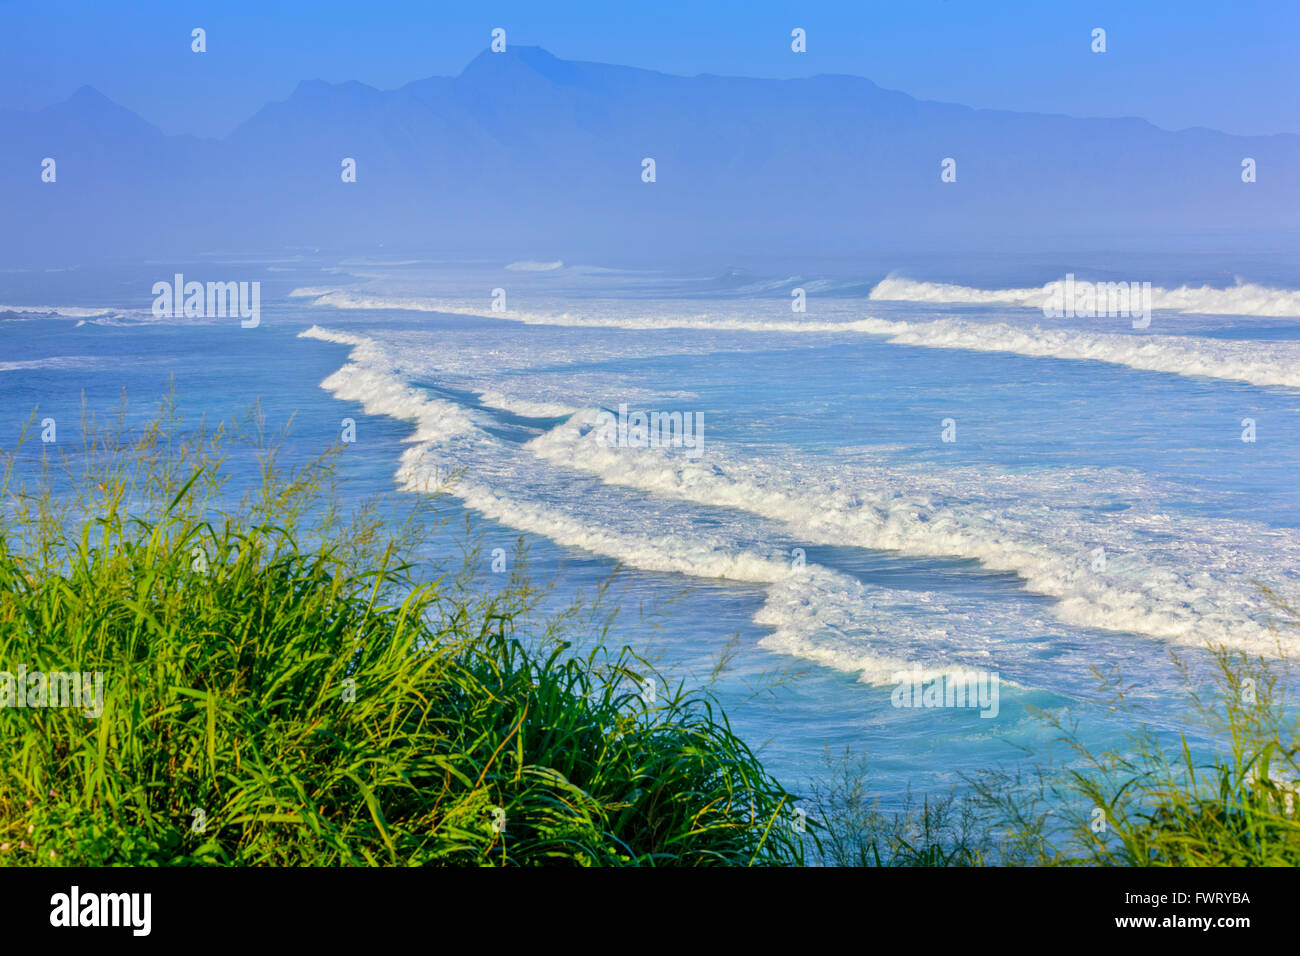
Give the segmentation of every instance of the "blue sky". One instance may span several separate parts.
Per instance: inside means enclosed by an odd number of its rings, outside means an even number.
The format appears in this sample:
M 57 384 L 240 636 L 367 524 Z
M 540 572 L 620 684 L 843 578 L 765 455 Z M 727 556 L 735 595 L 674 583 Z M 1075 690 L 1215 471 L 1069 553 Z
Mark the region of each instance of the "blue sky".
M 849 72 L 916 96 L 977 106 L 1092 116 L 1140 116 L 1170 130 L 1199 125 L 1242 134 L 1300 132 L 1300 4 L 1296 0 L 1143 2 L 912 0 L 888 2 L 608 2 L 333 2 L 122 0 L 87 2 L 0 0 L 0 108 L 36 109 L 62 99 L 82 84 L 90 84 L 168 132 L 222 136 L 267 101 L 286 98 L 300 79 L 356 80 L 387 89 L 430 75 L 454 75 L 488 43 L 492 27 L 505 27 L 510 43 L 543 46 L 559 57 L 630 65 L 683 74 L 712 73 L 773 77 Z M 208 53 L 190 52 L 190 30 L 198 25 L 208 32 Z M 1092 54 L 1090 33 L 1096 26 L 1107 30 L 1107 53 Z M 790 52 L 790 29 L 807 30 L 808 53 Z

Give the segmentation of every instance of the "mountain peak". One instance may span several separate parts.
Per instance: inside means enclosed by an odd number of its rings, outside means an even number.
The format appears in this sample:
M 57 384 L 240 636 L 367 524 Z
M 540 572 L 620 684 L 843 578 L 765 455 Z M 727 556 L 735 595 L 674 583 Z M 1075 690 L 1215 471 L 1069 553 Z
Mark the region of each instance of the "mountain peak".
M 102 106 L 106 104 L 112 106 L 118 105 L 94 87 L 84 84 L 73 92 L 71 96 L 65 101 L 66 103 Z
M 577 63 L 560 59 L 540 46 L 508 46 L 504 52 L 498 53 L 488 50 L 483 51 L 466 66 L 458 78 L 471 81 L 494 80 L 505 77 L 516 78 L 525 73 L 531 73 L 542 77 L 557 85 L 566 86 L 582 85 L 586 77 L 586 71 Z
M 133 111 L 117 103 L 92 86 L 82 85 L 74 91 L 68 99 L 44 108 L 39 114 L 49 117 L 75 117 L 75 122 L 89 124 L 99 128 L 115 128 L 119 130 L 161 136 L 161 132 Z

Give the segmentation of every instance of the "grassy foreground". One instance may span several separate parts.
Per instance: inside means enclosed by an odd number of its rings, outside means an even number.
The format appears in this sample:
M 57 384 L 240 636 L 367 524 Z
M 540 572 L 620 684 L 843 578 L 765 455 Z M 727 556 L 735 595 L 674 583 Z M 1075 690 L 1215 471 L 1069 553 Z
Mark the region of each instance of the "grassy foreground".
M 32 454 L 20 443 L 0 475 L 0 865 L 803 865 L 876 866 L 1248 866 L 1300 864 L 1300 728 L 1275 665 L 1218 648 L 1208 658 L 1212 670 L 1184 673 L 1198 725 L 1176 741 L 1143 725 L 1115 675 L 1098 675 L 1132 731 L 1121 748 L 1095 754 L 1062 714 L 1051 714 L 1071 759 L 1027 775 L 987 771 L 964 791 L 883 814 L 871 794 L 866 762 L 833 760 L 805 798 L 807 833 L 792 795 L 769 775 L 706 694 L 674 686 L 631 650 L 609 650 L 607 626 L 576 608 L 543 618 L 541 595 L 517 572 L 499 589 L 484 586 L 481 554 L 471 548 L 461 575 L 433 575 L 418 558 L 431 530 L 418 496 L 408 496 L 396 519 L 373 501 L 342 514 L 333 455 L 288 468 L 252 419 L 253 442 L 227 428 L 187 430 L 168 405 L 143 432 L 84 423 L 76 451 Z M 1267 591 L 1283 627 L 1300 627 L 1300 613 Z M 1191 738 L 1216 743 L 1209 757 L 1194 758 Z
M 1175 655 L 1188 696 L 1185 722 L 1176 730 L 1151 726 L 1116 673 L 1096 673 L 1114 716 L 1129 728 L 1118 745 L 1102 751 L 1090 746 L 1066 711 L 1039 712 L 1038 716 L 1057 731 L 1064 754 L 1053 761 L 1018 766 L 1010 771 L 991 768 L 967 778 L 965 790 L 907 801 L 901 810 L 883 814 L 871 796 L 869 765 L 859 756 L 828 757 L 826 774 L 811 786 L 809 815 L 818 828 L 818 857 L 828 865 L 880 867 L 1013 866 L 1058 867 L 1300 867 L 1300 726 L 1285 694 L 1284 664 L 1213 646 L 1197 667 Z M 1300 626 L 1300 612 L 1266 592 L 1280 614 L 1279 626 Z
M 633 654 L 595 647 L 575 657 L 560 640 L 524 641 L 514 631 L 530 607 L 531 589 L 517 579 L 493 597 L 473 596 L 448 580 L 422 581 L 410 555 L 423 533 L 409 524 L 393 534 L 373 507 L 346 518 L 331 509 L 330 464 L 319 460 L 291 474 L 278 471 L 274 452 L 261 456 L 261 476 L 234 507 L 224 481 L 226 430 L 189 433 L 164 418 L 135 440 L 101 431 L 73 456 L 47 459 L 32 489 L 9 467 L 0 537 L 0 670 L 103 675 L 102 714 L 92 718 L 74 706 L 0 706 L 0 864 L 61 865 L 799 864 L 803 843 L 790 825 L 791 801 L 703 695 L 674 691 L 658 676 L 655 695 L 643 692 L 653 671 Z M 51 682 L 46 698 L 68 693 Z

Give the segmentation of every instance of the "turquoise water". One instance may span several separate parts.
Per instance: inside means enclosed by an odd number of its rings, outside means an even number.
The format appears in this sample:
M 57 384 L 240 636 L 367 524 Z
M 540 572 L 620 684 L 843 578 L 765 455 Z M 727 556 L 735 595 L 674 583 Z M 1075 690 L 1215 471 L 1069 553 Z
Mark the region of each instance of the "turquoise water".
M 185 412 L 221 420 L 260 401 L 272 430 L 293 421 L 290 445 L 302 457 L 339 443 L 343 418 L 355 419 L 357 440 L 343 454 L 344 492 L 357 498 L 398 485 L 417 495 L 433 475 L 462 471 L 445 496 L 447 517 L 472 516 L 488 553 L 526 539 L 535 575 L 558 576 L 558 601 L 621 569 L 615 591 L 624 640 L 652 650 L 666 672 L 695 680 L 732 641 L 737 655 L 716 688 L 735 726 L 782 779 L 797 787 L 819 772 L 826 749 L 865 752 L 884 804 L 958 784 L 962 775 L 1038 759 L 1054 735 L 1028 708 L 1069 709 L 1099 746 L 1117 741 L 1127 726 L 1098 706 L 1089 667 L 1121 667 L 1156 725 L 1175 731 L 1183 724 L 1170 649 L 1196 656 L 1207 639 L 1254 651 L 1294 647 L 1296 636 L 1273 632 L 1254 580 L 1296 594 L 1300 519 L 1300 276 L 1271 263 L 1242 278 L 1130 253 L 1122 277 L 1112 256 L 1107 275 L 1151 282 L 1157 291 L 1150 328 L 1134 329 L 1127 317 L 1049 319 L 1023 295 L 1065 273 L 1027 262 L 978 270 L 897 263 L 895 277 L 843 267 L 653 273 L 548 263 L 441 263 L 370 260 L 207 261 L 183 266 L 188 278 L 262 282 L 261 325 L 244 330 L 237 319 L 154 319 L 149 288 L 182 266 L 129 266 L 84 273 L 6 273 L 1 277 L 0 446 L 9 448 L 34 408 L 59 422 L 60 441 L 75 441 L 81 404 L 111 413 L 124 389 L 139 415 L 174 382 Z M 700 416 L 701 449 L 602 445 L 598 414 L 620 407 Z M 916 666 L 926 675 L 997 674 L 998 709 L 894 707 L 898 672 Z M 432 558 L 456 554 L 452 533 L 430 545 Z M 781 685 L 755 697 L 751 685 L 779 673 Z M 805 290 L 807 311 L 790 310 L 794 288 Z M 493 311 L 493 289 L 505 290 L 505 311 Z

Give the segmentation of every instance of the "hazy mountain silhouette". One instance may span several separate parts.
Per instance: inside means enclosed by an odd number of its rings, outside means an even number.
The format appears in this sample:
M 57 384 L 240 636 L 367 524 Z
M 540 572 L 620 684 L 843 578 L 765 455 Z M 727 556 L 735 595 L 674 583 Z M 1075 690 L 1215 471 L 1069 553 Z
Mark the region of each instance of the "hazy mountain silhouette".
M 1094 120 L 970 108 L 915 99 L 857 77 L 831 75 L 795 80 L 671 76 L 641 69 L 559 60 L 540 48 L 514 47 L 504 54 L 482 53 L 455 78 L 433 77 L 385 92 L 357 83 L 302 82 L 286 101 L 268 104 L 221 141 L 169 136 L 86 86 L 60 104 L 32 113 L 0 111 L 0 204 L 7 212 L 0 247 L 11 260 L 62 261 L 71 256 L 173 256 L 212 250 L 256 252 L 303 246 L 341 250 L 494 248 L 557 255 L 610 250 L 657 259 L 698 250 L 823 254 L 1002 237 L 1049 238 L 1285 228 L 1296 224 L 1300 136 L 1238 137 L 1201 128 L 1170 133 L 1139 119 Z M 947 156 L 957 160 L 957 182 L 940 182 L 940 163 Z M 57 160 L 57 183 L 40 182 L 41 159 Z M 1241 182 L 1242 158 L 1257 160 L 1258 182 Z M 357 160 L 357 183 L 339 179 L 344 156 Z M 642 182 L 644 157 L 655 159 L 657 182 Z

